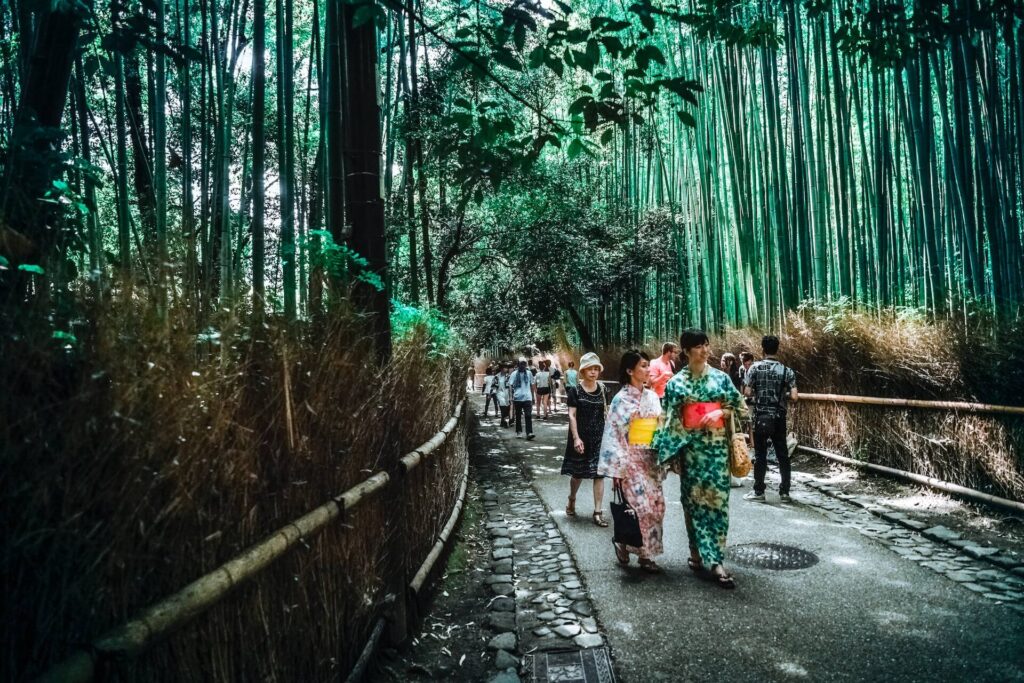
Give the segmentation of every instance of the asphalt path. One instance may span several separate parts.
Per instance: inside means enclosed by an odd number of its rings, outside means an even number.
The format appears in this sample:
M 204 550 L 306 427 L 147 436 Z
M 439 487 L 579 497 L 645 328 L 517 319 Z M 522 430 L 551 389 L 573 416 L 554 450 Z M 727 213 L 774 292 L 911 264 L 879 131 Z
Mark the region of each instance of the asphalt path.
M 1024 681 L 1024 621 L 1017 612 L 977 596 L 950 580 L 901 557 L 889 549 L 799 503 L 801 492 L 794 488 L 796 503 L 783 505 L 771 490 L 766 504 L 741 500 L 749 486 L 731 491 L 729 546 L 757 542 L 777 542 L 814 552 L 820 561 L 807 569 L 781 571 L 741 567 L 725 562 L 739 583 L 731 592 L 691 573 L 685 564 L 688 554 L 677 477 L 671 474 L 664 484 L 668 506 L 665 524 L 665 554 L 657 559 L 666 571 L 661 576 L 642 573 L 634 562 L 627 570 L 615 564 L 610 529 L 597 528 L 589 518 L 593 508 L 589 482 L 584 482 L 577 500 L 577 518 L 565 517 L 569 478 L 558 474 L 566 440 L 567 418 L 564 409 L 554 418 L 533 421 L 537 438 L 529 442 L 498 426 L 493 418 L 481 420 L 481 429 L 499 429 L 507 446 L 533 472 L 533 485 L 569 544 L 616 659 L 616 667 L 622 681 Z M 605 516 L 610 519 L 606 489 Z

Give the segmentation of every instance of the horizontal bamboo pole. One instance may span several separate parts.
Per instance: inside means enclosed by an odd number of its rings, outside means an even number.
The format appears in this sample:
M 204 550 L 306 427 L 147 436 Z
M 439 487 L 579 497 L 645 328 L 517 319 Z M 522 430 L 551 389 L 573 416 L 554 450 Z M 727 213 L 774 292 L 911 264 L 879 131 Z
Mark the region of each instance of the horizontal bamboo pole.
M 799 401 L 814 401 L 873 405 L 906 408 L 918 408 L 946 410 L 980 413 L 992 413 L 1018 415 L 1024 415 L 1024 407 L 995 405 L 971 402 L 937 401 L 840 395 L 832 394 L 799 393 Z
M 800 445 L 797 449 L 848 465 L 876 472 L 920 484 L 974 501 L 986 504 L 1016 513 L 1024 513 L 1024 503 L 994 496 L 972 489 L 924 475 L 904 471 L 880 465 L 865 462 L 823 450 Z
M 302 539 L 312 536 L 371 496 L 386 487 L 392 478 L 387 472 L 378 472 L 340 495 L 281 528 L 264 540 L 170 596 L 143 611 L 140 616 L 114 629 L 96 640 L 88 650 L 78 650 L 43 674 L 38 680 L 42 683 L 86 683 L 94 678 L 97 659 L 102 656 L 137 656 L 158 640 L 184 625 L 216 604 L 241 583 L 257 574 L 283 555 Z M 462 414 L 465 398 L 457 406 L 453 416 L 438 433 L 413 453 L 428 454 L 440 446 L 455 427 Z
M 458 520 L 463 507 L 468 483 L 468 459 L 467 459 L 458 496 L 457 501 L 445 526 L 440 533 L 437 541 L 420 567 L 410 584 L 412 591 L 418 594 L 437 560 L 440 556 Z

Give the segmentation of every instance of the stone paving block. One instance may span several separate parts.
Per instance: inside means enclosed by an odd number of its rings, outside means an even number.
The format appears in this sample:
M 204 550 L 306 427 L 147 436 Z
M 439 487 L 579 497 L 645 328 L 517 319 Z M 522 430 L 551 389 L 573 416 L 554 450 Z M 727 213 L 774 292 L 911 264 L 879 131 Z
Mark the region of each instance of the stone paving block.
M 957 532 L 949 529 L 942 525 L 938 525 L 933 527 L 923 530 L 923 535 L 929 538 L 942 542 L 950 542 L 961 539 L 961 535 Z
M 504 650 L 499 650 L 495 657 L 495 665 L 497 669 L 505 670 L 510 668 L 517 669 L 520 663 L 518 659 L 506 651 Z
M 507 632 L 494 636 L 488 643 L 488 649 L 515 651 L 517 642 L 516 634 L 512 632 Z
M 508 597 L 498 597 L 491 601 L 489 609 L 494 611 L 507 612 L 515 611 L 515 601 Z
M 590 648 L 602 646 L 604 642 L 603 637 L 599 634 L 595 633 L 585 633 L 575 637 L 573 641 L 576 645 L 582 648 Z

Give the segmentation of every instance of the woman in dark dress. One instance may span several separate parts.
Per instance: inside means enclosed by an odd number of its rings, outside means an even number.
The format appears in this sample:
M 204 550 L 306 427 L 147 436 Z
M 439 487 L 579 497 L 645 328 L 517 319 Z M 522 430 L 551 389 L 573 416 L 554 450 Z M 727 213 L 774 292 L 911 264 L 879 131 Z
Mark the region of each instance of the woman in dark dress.
M 569 412 L 569 430 L 561 473 L 571 477 L 570 492 L 565 514 L 571 517 L 576 515 L 575 504 L 576 496 L 583 479 L 592 479 L 594 503 L 593 521 L 597 526 L 608 527 L 602 513 L 604 486 L 603 477 L 598 474 L 598 463 L 606 412 L 606 401 L 605 390 L 598 380 L 603 367 L 596 353 L 588 353 L 581 358 L 578 385 L 567 389 L 567 401 Z

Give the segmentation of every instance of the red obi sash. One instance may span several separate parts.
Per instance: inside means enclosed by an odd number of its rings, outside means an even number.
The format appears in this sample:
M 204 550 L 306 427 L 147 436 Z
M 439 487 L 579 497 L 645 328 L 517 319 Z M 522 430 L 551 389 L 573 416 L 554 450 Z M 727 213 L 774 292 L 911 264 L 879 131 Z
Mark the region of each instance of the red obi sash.
M 701 428 L 701 420 L 707 414 L 723 408 L 719 402 L 703 402 L 701 403 L 694 403 L 684 404 L 681 409 L 681 419 L 685 428 L 692 430 Z M 706 427 L 718 429 L 724 428 L 724 417 L 720 417 L 715 421 L 712 422 Z

